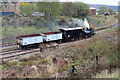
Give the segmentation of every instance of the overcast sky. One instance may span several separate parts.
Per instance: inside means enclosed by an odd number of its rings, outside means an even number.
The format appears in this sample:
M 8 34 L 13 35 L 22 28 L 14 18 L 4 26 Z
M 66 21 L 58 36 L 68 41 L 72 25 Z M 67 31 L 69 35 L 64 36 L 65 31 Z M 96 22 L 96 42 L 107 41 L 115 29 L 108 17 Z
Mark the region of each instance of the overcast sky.
M 68 1 L 69 2 L 69 1 L 75 2 L 75 1 L 80 1 L 80 2 L 83 2 L 88 4 L 104 4 L 104 5 L 116 5 L 117 7 L 118 3 L 120 0 L 58 0 L 62 2 L 65 2 Z M 27 1 L 30 1 L 31 2 L 31 1 L 38 1 L 38 0 L 19 0 L 24 2 L 24 1 L 27 2 Z M 48 0 L 43 0 L 43 1 L 48 1 Z M 51 1 L 55 1 L 55 0 L 51 0 Z M 50 1 L 50 0 L 49 1 Z

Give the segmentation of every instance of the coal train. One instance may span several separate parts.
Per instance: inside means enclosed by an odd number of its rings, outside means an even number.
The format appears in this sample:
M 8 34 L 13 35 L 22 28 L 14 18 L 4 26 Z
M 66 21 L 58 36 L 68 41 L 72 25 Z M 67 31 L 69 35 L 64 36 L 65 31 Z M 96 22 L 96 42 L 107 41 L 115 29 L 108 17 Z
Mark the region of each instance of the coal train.
M 86 29 L 82 27 L 78 27 L 74 28 L 61 28 L 60 27 L 59 32 L 50 32 L 37 34 L 33 34 L 18 36 L 16 37 L 17 43 L 19 47 L 19 48 L 26 49 L 30 47 L 38 47 L 42 44 L 41 43 L 45 44 L 43 43 L 56 42 L 62 42 L 60 41 L 65 42 L 75 40 L 79 40 L 81 38 L 87 38 L 94 35 L 95 34 L 94 29 L 95 28 L 88 28 Z

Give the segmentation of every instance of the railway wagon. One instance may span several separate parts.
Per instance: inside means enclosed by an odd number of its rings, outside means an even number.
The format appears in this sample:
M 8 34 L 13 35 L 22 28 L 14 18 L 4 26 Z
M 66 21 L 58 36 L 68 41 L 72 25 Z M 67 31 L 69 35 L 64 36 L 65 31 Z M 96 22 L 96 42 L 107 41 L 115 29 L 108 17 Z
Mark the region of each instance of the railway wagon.
M 29 35 L 17 36 L 16 40 L 17 38 L 17 44 L 20 46 L 17 46 L 23 49 L 25 48 L 26 49 L 30 47 L 39 47 L 39 44 L 43 42 L 43 36 L 39 34 L 31 34 Z
M 43 41 L 45 42 L 58 41 L 62 40 L 62 33 L 60 32 L 49 32 L 45 33 L 41 33 L 41 34 L 43 37 Z

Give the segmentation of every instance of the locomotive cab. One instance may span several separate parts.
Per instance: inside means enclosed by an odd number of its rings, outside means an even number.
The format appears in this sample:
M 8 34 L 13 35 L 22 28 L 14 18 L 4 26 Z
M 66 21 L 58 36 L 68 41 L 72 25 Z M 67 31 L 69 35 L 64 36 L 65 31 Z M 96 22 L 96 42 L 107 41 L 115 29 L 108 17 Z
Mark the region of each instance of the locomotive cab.
M 72 40 L 72 39 L 76 40 L 80 38 L 82 38 L 83 30 L 83 28 L 82 27 L 79 27 L 75 28 L 62 28 L 58 30 L 63 33 L 62 38 L 63 36 L 63 40 L 68 41 Z

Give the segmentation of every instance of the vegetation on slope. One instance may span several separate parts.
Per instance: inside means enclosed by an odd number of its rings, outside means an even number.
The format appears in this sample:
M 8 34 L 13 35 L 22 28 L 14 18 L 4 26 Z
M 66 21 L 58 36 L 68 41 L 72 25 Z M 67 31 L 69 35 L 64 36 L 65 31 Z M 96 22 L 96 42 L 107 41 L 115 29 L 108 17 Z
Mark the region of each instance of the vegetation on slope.
M 117 15 L 111 15 L 107 16 L 101 15 L 94 15 L 96 16 L 91 16 L 90 18 L 97 22 L 99 24 L 100 23 L 104 24 L 104 26 L 112 25 L 112 24 L 117 22 L 118 20 L 118 19 Z
M 71 43 L 68 45 L 63 46 L 54 48 L 55 49 L 50 49 L 45 52 L 41 52 L 40 54 L 37 54 L 25 57 L 16 61 L 8 62 L 3 62 L 3 63 L 2 67 L 4 72 L 3 75 L 5 77 L 27 77 L 31 78 L 51 77 L 49 78 L 57 76 L 58 78 L 62 77 L 65 78 L 71 68 L 72 64 L 74 64 L 77 71 L 75 71 L 75 73 L 68 76 L 69 77 L 76 78 L 74 77 L 85 78 L 90 78 L 94 76 L 98 73 L 104 70 L 108 70 L 108 73 L 113 73 L 117 69 L 118 55 L 118 48 L 117 43 L 118 45 L 117 38 L 117 30 L 112 29 L 112 30 L 96 34 L 93 38 L 91 38 L 73 43 Z M 96 60 L 96 56 L 98 56 L 98 61 Z M 115 76 L 112 77 L 116 77 L 116 74 Z M 8 72 L 10 73 L 5 73 Z M 6 76 L 7 75 L 9 76 Z

